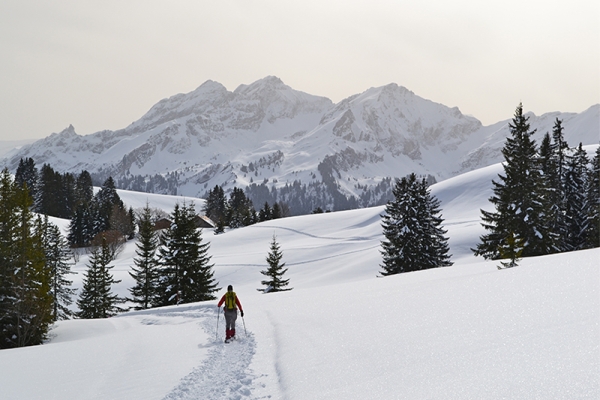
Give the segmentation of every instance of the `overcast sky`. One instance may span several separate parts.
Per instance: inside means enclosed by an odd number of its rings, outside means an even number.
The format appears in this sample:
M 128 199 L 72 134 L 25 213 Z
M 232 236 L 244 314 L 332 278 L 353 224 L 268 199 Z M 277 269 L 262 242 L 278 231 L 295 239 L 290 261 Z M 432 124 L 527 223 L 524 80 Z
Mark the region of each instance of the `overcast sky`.
M 492 1 L 470 0 L 407 1 L 255 0 L 101 0 L 0 0 L 0 141 L 43 137 L 72 125 L 83 136 L 104 129 L 120 129 L 140 118 L 155 102 L 175 94 L 190 92 L 207 80 L 218 81 L 231 91 L 241 84 L 248 84 L 271 74 L 294 89 L 326 97 L 336 102 L 365 90 L 394 82 L 411 90 L 417 95 L 451 107 L 458 106 L 463 113 L 473 115 L 487 125 L 512 117 L 515 107 L 522 101 L 525 110 L 540 114 L 553 111 L 580 112 L 600 101 L 600 3 L 596 0 L 512 0 Z

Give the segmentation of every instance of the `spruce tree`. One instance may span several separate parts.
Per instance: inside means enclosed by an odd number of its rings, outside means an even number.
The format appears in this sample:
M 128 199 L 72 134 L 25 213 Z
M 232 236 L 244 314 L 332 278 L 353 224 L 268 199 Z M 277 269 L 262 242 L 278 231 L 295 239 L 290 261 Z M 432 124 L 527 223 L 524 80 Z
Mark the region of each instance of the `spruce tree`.
M 259 222 L 261 222 L 269 220 L 272 218 L 272 211 L 270 205 L 266 201 L 263 207 L 259 212 L 258 217 Z
M 227 205 L 227 215 L 226 217 L 228 226 L 233 229 L 245 226 L 248 226 L 256 222 L 256 213 L 253 207 L 252 202 L 249 198 L 247 198 L 243 190 L 236 187 L 234 187 Z
M 511 135 L 507 139 L 502 151 L 505 161 L 503 165 L 505 175 L 499 175 L 499 181 L 492 181 L 494 194 L 489 200 L 495 207 L 497 211 L 492 212 L 481 210 L 483 222 L 482 226 L 490 232 L 480 237 L 481 241 L 474 250 L 475 255 L 482 256 L 487 259 L 500 259 L 500 249 L 505 246 L 511 233 L 524 240 L 523 257 L 542 255 L 556 251 L 558 236 L 550 230 L 549 200 L 548 189 L 542 177 L 539 160 L 537 156 L 535 142 L 531 137 L 536 130 L 531 131 L 528 119 L 523 113 L 523 106 L 519 103 L 512 121 L 509 125 Z
M 73 202 L 75 210 L 82 205 L 89 205 L 94 197 L 93 190 L 93 185 L 92 181 L 91 176 L 88 171 L 84 170 L 77 176 L 75 183 L 74 198 Z
M 94 225 L 94 236 L 99 233 L 107 231 L 111 228 L 110 223 L 111 216 L 115 207 L 120 210 L 124 210 L 124 205 L 117 192 L 114 181 L 110 176 L 103 184 L 101 188 L 94 197 L 92 211 L 93 209 Z
M 586 248 L 589 223 L 588 190 L 588 171 L 587 166 L 589 162 L 586 151 L 582 147 L 581 142 L 574 154 L 568 158 L 567 169 L 565 175 L 565 219 L 567 228 L 565 242 L 567 251 L 578 250 Z
M 212 264 L 209 264 L 211 258 L 208 254 L 209 245 L 202 242 L 201 229 L 197 229 L 195 223 L 196 216 L 193 203 L 188 206 L 184 202 L 183 207 L 176 203 L 172 216 L 172 223 L 169 229 L 165 230 L 162 235 L 159 251 L 161 261 L 160 278 L 160 305 L 169 305 L 216 299 L 213 293 L 219 290 L 213 277 Z
M 20 187 L 26 185 L 29 193 L 34 200 L 36 197 L 36 191 L 38 176 L 38 171 L 32 158 L 27 158 L 25 159 L 20 159 L 19 164 L 15 173 L 15 180 L 16 184 Z
M 117 305 L 126 301 L 112 292 L 112 285 L 120 282 L 120 280 L 115 280 L 110 271 L 113 267 L 109 265 L 112 260 L 111 251 L 106 240 L 104 238 L 102 245 L 93 249 L 89 260 L 88 269 L 84 272 L 83 285 L 77 303 L 80 311 L 76 314 L 79 318 L 88 319 L 107 318 L 116 315 L 124 310 Z
M 548 216 L 549 230 L 555 233 L 557 237 L 557 241 L 555 249 L 557 251 L 563 248 L 562 239 L 566 230 L 566 225 L 564 219 L 564 198 L 563 179 L 560 171 L 558 167 L 558 159 L 553 149 L 557 148 L 552 144 L 551 135 L 547 132 L 543 139 L 539 149 L 540 167 L 545 185 L 548 189 L 548 202 L 549 209 L 547 210 Z
M 283 279 L 283 275 L 287 272 L 287 268 L 284 269 L 285 263 L 280 263 L 283 255 L 277 242 L 275 234 L 270 245 L 270 251 L 266 259 L 268 266 L 267 270 L 260 271 L 262 275 L 268 276 L 268 279 L 260 282 L 265 288 L 256 290 L 266 293 L 292 290 L 292 288 L 286 288 L 289 283 L 289 279 Z
M 13 253 L 12 249 L 16 226 L 16 188 L 7 169 L 4 169 L 0 176 L 0 349 L 15 347 L 13 336 L 16 329 L 15 306 L 16 308 L 16 282 L 14 278 L 15 272 L 15 265 L 13 261 Z
M 223 189 L 217 184 L 214 189 L 210 190 L 203 208 L 203 213 L 207 216 L 218 225 L 220 221 L 224 225 L 226 225 L 227 200 L 224 193 Z
M 44 215 L 44 218 L 38 218 L 36 227 L 43 239 L 43 245 L 45 257 L 46 268 L 50 277 L 50 293 L 52 300 L 52 321 L 69 319 L 74 313 L 68 308 L 73 302 L 72 297 L 75 293 L 75 289 L 71 288 L 72 281 L 67 278 L 69 274 L 75 274 L 71 270 L 71 263 L 68 261 L 73 257 L 67 241 L 61 233 L 59 228 L 54 224 L 48 221 L 48 217 Z
M 139 222 L 139 233 L 136 252 L 136 256 L 133 261 L 135 265 L 129 273 L 136 283 L 129 290 L 132 296 L 129 300 L 138 305 L 134 307 L 137 310 L 150 308 L 154 305 L 159 304 L 159 278 L 158 261 L 156 257 L 159 242 L 157 234 L 154 229 L 154 225 L 152 221 L 152 213 L 147 203 L 140 217 Z
M 279 203 L 275 202 L 272 208 L 271 213 L 271 219 L 278 219 L 283 217 L 283 213 L 282 208 Z
M 598 146 L 592 160 L 591 167 L 588 172 L 588 228 L 586 248 L 600 247 L 600 146 Z
M 36 232 L 31 209 L 33 202 L 25 186 L 19 186 L 12 179 L 7 169 L 4 169 L 0 177 L 0 348 L 19 347 L 40 344 L 47 336 L 51 320 L 51 298 L 49 292 L 49 276 L 46 270 L 41 236 Z
M 439 214 L 439 200 L 431 196 L 425 179 L 418 181 L 414 173 L 397 181 L 393 190 L 394 200 L 387 203 L 382 219 L 383 232 L 386 239 L 382 243 L 383 270 L 381 274 L 385 276 L 399 273 L 452 265 L 448 251 L 447 238 L 443 235 L 447 232 L 440 227 L 443 221 Z
M 93 222 L 93 213 L 91 209 L 91 205 L 87 203 L 84 203 L 79 205 L 75 211 L 73 216 L 70 221 L 68 239 L 69 243 L 74 247 L 85 247 L 89 245 L 95 234 Z
M 35 201 L 35 211 L 38 213 L 56 217 L 62 217 L 61 212 L 61 195 L 60 197 L 62 182 L 61 175 L 55 171 L 50 165 L 44 164 L 40 171 Z

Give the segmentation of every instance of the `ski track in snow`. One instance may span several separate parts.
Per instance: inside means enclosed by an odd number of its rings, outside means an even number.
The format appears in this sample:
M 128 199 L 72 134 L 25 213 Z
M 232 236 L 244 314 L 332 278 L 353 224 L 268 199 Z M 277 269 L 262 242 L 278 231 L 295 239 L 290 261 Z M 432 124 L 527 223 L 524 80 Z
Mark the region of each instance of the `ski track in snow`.
M 211 338 L 208 343 L 198 345 L 209 348 L 208 357 L 197 367 L 181 380 L 178 386 L 172 389 L 170 393 L 165 396 L 163 400 L 179 400 L 192 399 L 219 400 L 223 399 L 238 400 L 252 400 L 271 397 L 255 397 L 252 393 L 256 384 L 255 380 L 259 377 L 253 374 L 249 367 L 256 350 L 256 343 L 252 332 L 245 333 L 243 323 L 239 317 L 236 323 L 237 339 L 229 343 L 223 343 L 224 320 L 221 315 L 218 326 L 218 339 L 216 335 L 217 319 L 212 306 L 191 312 L 183 312 L 188 317 L 193 316 L 200 319 L 200 324 Z

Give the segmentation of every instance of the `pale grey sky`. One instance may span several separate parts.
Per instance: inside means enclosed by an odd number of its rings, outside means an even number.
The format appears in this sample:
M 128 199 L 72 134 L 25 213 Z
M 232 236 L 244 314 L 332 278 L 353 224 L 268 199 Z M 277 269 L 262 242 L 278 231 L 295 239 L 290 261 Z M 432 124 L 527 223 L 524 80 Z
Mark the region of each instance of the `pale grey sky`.
M 45 137 L 72 124 L 78 133 L 85 135 L 104 129 L 119 129 L 140 118 L 150 107 L 163 98 L 191 91 L 209 79 L 222 83 L 230 90 L 273 74 L 292 88 L 338 101 L 371 88 L 393 82 L 406 87 L 420 96 L 451 107 L 458 106 L 463 113 L 473 115 L 487 125 L 512 117 L 515 107 L 522 101 L 525 110 L 540 114 L 551 111 L 580 112 L 600 101 L 600 3 L 596 0 L 504 0 L 500 1 L 458 0 L 411 1 L 397 0 L 307 0 L 297 1 L 275 0 L 34 0 L 0 0 L 0 141 Z

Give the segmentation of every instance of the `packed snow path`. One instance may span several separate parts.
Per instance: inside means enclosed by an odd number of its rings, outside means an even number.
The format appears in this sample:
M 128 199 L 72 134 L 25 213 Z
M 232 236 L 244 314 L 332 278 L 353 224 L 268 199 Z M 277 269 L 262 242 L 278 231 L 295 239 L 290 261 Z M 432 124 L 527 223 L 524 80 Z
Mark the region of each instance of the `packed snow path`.
M 209 353 L 202 363 L 186 376 L 181 381 L 164 399 L 168 400 L 195 399 L 233 399 L 240 400 L 257 398 L 252 396 L 254 377 L 249 367 L 256 349 L 255 339 L 251 332 L 245 332 L 241 318 L 236 323 L 237 332 L 236 339 L 228 343 L 223 343 L 224 322 L 223 315 L 219 316 L 218 335 L 217 330 L 217 320 L 216 307 L 205 307 L 192 311 L 183 311 L 186 317 L 194 316 L 200 319 L 201 326 L 209 335 L 210 339 L 208 343 L 199 344 L 199 347 L 209 347 Z

